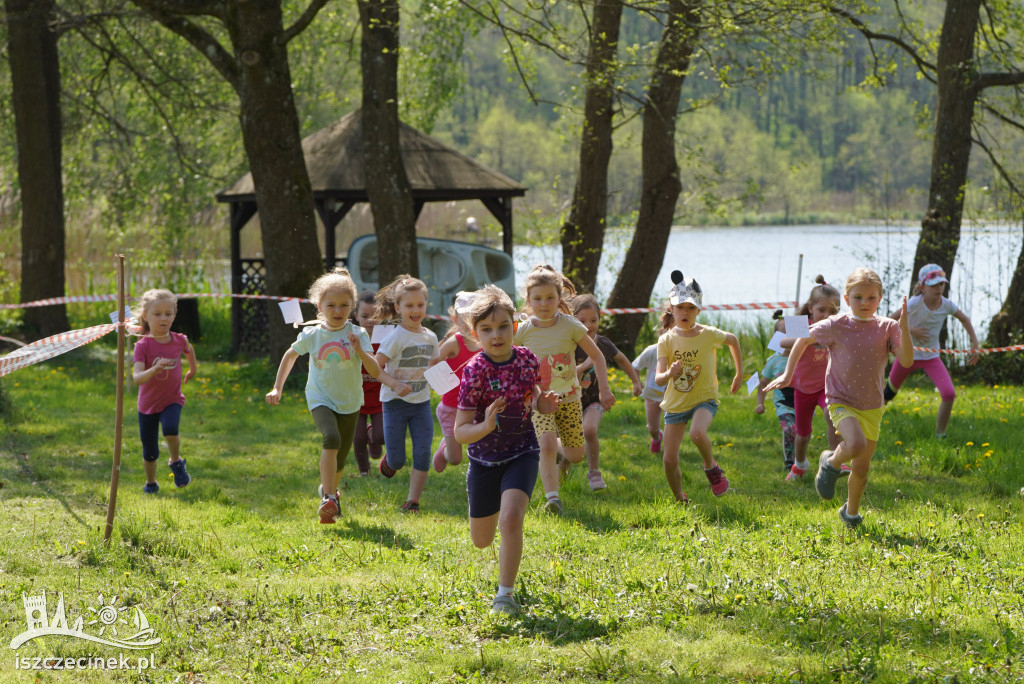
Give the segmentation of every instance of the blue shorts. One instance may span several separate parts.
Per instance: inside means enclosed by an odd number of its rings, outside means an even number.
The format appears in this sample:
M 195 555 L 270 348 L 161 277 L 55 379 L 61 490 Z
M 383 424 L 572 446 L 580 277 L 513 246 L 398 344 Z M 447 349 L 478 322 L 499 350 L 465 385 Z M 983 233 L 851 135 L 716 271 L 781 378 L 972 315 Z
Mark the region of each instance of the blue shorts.
M 531 452 L 497 465 L 485 465 L 470 458 L 466 478 L 470 518 L 483 518 L 491 516 L 499 512 L 503 493 L 509 489 L 518 489 L 524 492 L 530 497 L 537 481 L 539 466 L 539 452 Z
M 712 401 L 707 402 L 703 402 L 688 410 L 677 413 L 665 413 L 665 424 L 684 424 L 688 423 L 696 412 L 701 409 L 705 409 L 709 411 L 713 417 L 717 414 L 718 402 Z
M 159 455 L 159 431 L 162 427 L 164 436 L 177 436 L 179 432 L 179 426 L 180 416 L 183 408 L 182 404 L 170 404 L 160 412 L 152 414 L 138 413 L 140 437 L 142 444 L 142 454 L 145 461 L 152 462 L 156 461 Z

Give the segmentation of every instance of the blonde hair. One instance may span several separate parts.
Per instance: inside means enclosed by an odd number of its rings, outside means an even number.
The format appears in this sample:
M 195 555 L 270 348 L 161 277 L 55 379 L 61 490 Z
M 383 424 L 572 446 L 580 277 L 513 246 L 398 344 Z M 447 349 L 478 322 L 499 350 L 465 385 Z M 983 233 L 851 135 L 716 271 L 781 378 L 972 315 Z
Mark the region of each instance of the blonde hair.
M 177 298 L 175 294 L 166 289 L 151 289 L 144 292 L 141 296 L 132 312 L 133 317 L 139 321 L 141 325 L 143 334 L 148 334 L 150 330 L 148 322 L 144 319 L 144 315 L 149 307 L 153 304 L 159 301 L 170 301 L 174 306 L 175 314 L 176 312 Z
M 467 316 L 471 326 L 474 330 L 479 322 L 491 316 L 497 311 L 504 311 L 508 313 L 511 321 L 515 321 L 515 307 L 509 296 L 498 287 L 492 284 L 488 284 L 476 292 Z
M 377 306 L 374 319 L 380 321 L 399 319 L 398 306 L 402 297 L 409 292 L 421 291 L 426 301 L 429 296 L 428 289 L 423 281 L 407 274 L 400 275 L 376 294 L 375 301 Z
M 582 310 L 591 309 L 597 312 L 598 316 L 601 316 L 601 308 L 597 299 L 591 294 L 580 294 L 573 297 L 570 302 L 573 315 L 577 316 Z
M 576 290 L 570 279 L 559 273 L 551 266 L 547 264 L 543 264 L 534 267 L 527 276 L 525 282 L 526 301 L 524 305 L 524 310 L 532 314 L 532 308 L 529 303 L 530 289 L 539 286 L 550 286 L 554 287 L 559 296 L 558 311 L 568 314 L 571 314 L 567 301 L 576 295 Z
M 324 274 L 317 278 L 308 290 L 308 298 L 318 309 L 317 317 L 322 319 L 323 315 L 320 310 L 320 304 L 328 292 L 339 291 L 350 296 L 354 306 L 358 296 L 357 288 L 348 271 L 340 266 L 332 271 Z
M 808 298 L 804 304 L 797 310 L 796 315 L 811 315 L 811 310 L 817 302 L 823 299 L 828 299 L 833 301 L 832 314 L 837 314 L 840 309 L 841 296 L 838 290 L 834 287 L 826 282 L 822 274 L 815 276 L 815 282 L 818 283 L 810 292 Z M 847 292 L 850 287 L 848 282 L 847 287 Z
M 863 267 L 859 267 L 848 275 L 845 285 L 844 294 L 849 294 L 851 290 L 859 285 L 868 284 L 877 287 L 880 297 L 884 292 L 884 287 L 881 278 L 876 272 L 869 268 Z

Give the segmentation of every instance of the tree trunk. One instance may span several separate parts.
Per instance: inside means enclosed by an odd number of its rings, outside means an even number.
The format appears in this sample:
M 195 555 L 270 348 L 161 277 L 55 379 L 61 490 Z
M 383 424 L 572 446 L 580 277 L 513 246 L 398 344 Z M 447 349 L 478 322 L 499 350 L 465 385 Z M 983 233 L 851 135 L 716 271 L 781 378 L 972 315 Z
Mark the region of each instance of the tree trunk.
M 642 192 L 636 230 L 608 302 L 610 308 L 647 307 L 659 272 L 663 262 L 681 188 L 674 139 L 680 94 L 699 35 L 699 23 L 703 0 L 670 0 L 669 20 L 656 60 L 644 113 L 642 136 Z M 605 334 L 631 357 L 636 337 L 646 318 L 645 314 L 615 315 Z
M 1021 250 L 1003 305 L 1000 310 L 990 322 L 986 346 L 1008 346 L 1021 343 L 1024 338 L 1024 241 Z
M 972 144 L 972 124 L 976 100 L 979 94 L 974 54 L 975 34 L 978 28 L 980 0 L 947 0 L 937 58 L 937 99 L 929 191 L 929 215 L 922 222 L 922 229 L 916 250 L 911 280 L 911 290 L 920 267 L 929 263 L 937 263 L 951 276 L 960 237 L 965 188 Z
M 613 150 L 612 131 L 615 80 L 617 73 L 617 47 L 622 11 L 622 0 L 596 0 L 594 4 L 593 21 L 585 80 L 586 88 L 578 174 L 569 216 L 561 231 L 562 270 L 581 291 L 591 292 L 595 290 L 606 225 L 609 161 Z
M 397 0 L 358 0 L 362 34 L 361 44 L 362 94 L 362 126 L 366 188 L 373 215 L 379 255 L 379 282 L 382 287 L 402 272 L 419 276 L 416 244 L 415 213 L 411 186 L 404 168 L 399 144 L 398 77 L 400 8 Z
M 60 70 L 56 33 L 52 25 L 55 18 L 53 0 L 5 0 L 8 28 L 8 46 L 18 153 L 18 173 L 21 201 L 21 302 L 65 296 L 65 237 L 63 209 Z M 66 331 L 69 327 L 65 304 L 24 309 L 24 331 L 31 340 Z

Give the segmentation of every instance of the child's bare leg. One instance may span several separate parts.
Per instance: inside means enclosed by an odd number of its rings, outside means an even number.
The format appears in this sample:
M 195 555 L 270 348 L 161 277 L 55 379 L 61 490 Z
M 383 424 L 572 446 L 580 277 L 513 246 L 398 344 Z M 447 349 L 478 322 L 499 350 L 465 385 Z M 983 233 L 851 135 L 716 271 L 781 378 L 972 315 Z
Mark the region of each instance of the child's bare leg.
M 561 474 L 564 475 L 568 473 L 572 465 L 583 462 L 586 455 L 586 446 L 574 447 L 567 447 L 559 442 L 559 451 L 563 454 L 563 459 L 559 467 Z
M 320 464 L 320 469 L 321 485 L 325 496 L 332 496 L 337 490 L 337 478 L 338 474 L 337 469 L 337 449 L 322 449 Z
M 583 429 L 585 444 L 585 454 L 589 470 L 599 470 L 599 443 L 598 432 L 603 413 L 599 408 L 597 409 L 590 409 L 584 412 L 583 421 Z
M 657 440 L 661 432 L 661 410 L 659 402 L 651 400 L 645 400 L 645 410 L 647 426 L 648 431 L 652 440 Z
M 540 458 L 539 469 L 542 483 L 545 493 L 559 491 L 559 470 L 556 461 L 556 455 L 558 451 L 558 442 L 556 432 L 545 432 L 537 437 L 540 448 Z
M 471 539 L 475 547 L 482 549 L 487 548 L 493 543 L 498 524 L 500 512 L 489 516 L 477 518 L 470 517 L 470 529 Z
M 841 437 L 836 429 L 833 425 L 828 411 L 826 409 L 824 412 L 826 423 L 826 435 L 829 446 L 833 451 L 837 448 L 841 441 Z
M 384 443 L 383 420 L 383 413 L 381 412 L 367 416 L 368 424 L 368 450 L 371 457 L 376 460 L 381 458 Z
M 942 400 L 938 409 L 936 425 L 936 435 L 944 435 L 946 431 L 951 414 L 953 405 L 953 401 Z
M 463 457 L 462 446 L 458 441 L 453 438 L 445 438 L 444 442 L 445 458 L 449 464 L 456 465 L 460 464 Z
M 804 463 L 807 459 L 807 451 L 810 441 L 811 435 L 803 435 L 795 434 L 793 443 L 794 447 L 794 457 L 796 463 Z
M 707 432 L 713 420 L 713 414 L 705 408 L 700 408 L 693 415 L 690 425 L 689 435 L 691 440 L 697 449 L 703 461 L 703 466 L 706 470 L 715 467 L 715 461 L 712 454 L 712 444 Z
M 524 491 L 512 488 L 504 491 L 501 500 L 501 509 L 498 515 L 498 521 L 501 535 L 499 553 L 499 584 L 511 588 L 515 582 L 521 562 L 523 549 L 523 523 L 530 499 Z
M 671 490 L 676 500 L 681 501 L 686 500 L 681 484 L 681 473 L 679 465 L 679 451 L 683 437 L 686 432 L 687 424 L 683 423 L 665 424 L 663 443 L 663 463 L 665 475 Z
M 849 478 L 846 511 L 847 515 L 853 516 L 858 514 L 861 500 L 866 485 L 871 459 L 875 450 L 877 442 L 866 438 L 858 420 L 853 417 L 848 417 L 841 422 L 838 428 L 843 440 L 830 457 L 827 463 L 837 469 L 845 462 L 850 462 L 852 471 Z
M 428 471 L 424 470 L 419 470 L 412 468 L 410 472 L 410 481 L 408 501 L 419 501 L 427 479 Z
M 147 483 L 157 483 L 157 461 L 144 461 L 144 471 Z
M 180 440 L 178 435 L 163 435 L 168 447 L 169 457 L 169 464 L 174 463 L 180 460 Z

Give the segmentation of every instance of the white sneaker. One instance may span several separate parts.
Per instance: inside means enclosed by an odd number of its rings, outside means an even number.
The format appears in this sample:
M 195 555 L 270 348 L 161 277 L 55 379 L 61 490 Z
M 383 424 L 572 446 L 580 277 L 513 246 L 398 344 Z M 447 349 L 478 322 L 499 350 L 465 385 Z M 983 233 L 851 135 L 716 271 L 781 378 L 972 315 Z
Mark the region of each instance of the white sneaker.
M 492 605 L 491 614 L 496 614 L 513 615 L 519 612 L 520 608 L 511 595 L 498 595 L 493 600 Z

